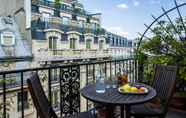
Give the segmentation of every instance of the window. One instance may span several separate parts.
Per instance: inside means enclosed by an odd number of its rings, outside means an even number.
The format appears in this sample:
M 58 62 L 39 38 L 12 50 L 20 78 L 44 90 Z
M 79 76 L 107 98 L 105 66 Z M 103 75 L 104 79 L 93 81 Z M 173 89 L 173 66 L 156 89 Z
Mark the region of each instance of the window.
M 42 13 L 42 21 L 49 22 L 50 16 L 50 14 L 48 13 Z
M 57 49 L 57 37 L 49 37 L 49 49 Z
M 63 17 L 62 20 L 63 20 L 63 24 L 68 25 L 69 23 L 69 17 Z
M 15 44 L 15 35 L 11 32 L 3 32 L 1 35 L 1 45 L 6 46 L 14 46 Z
M 126 44 L 124 44 L 126 48 L 127 47 L 128 47 L 127 41 L 126 39 L 124 43 Z
M 64 4 L 62 4 L 61 7 L 61 9 L 66 10 L 72 10 L 72 7 L 68 5 Z
M 91 39 L 87 39 L 86 42 L 86 49 L 91 49 Z
M 90 24 L 90 17 L 89 17 L 86 19 L 88 24 L 89 22 Z
M 122 42 L 120 38 L 119 41 L 119 46 L 121 46 Z
M 93 66 L 92 65 L 88 65 L 88 75 L 89 77 L 93 76 L 93 72 L 94 74 L 93 70 Z
M 76 39 L 75 38 L 71 38 L 70 41 L 70 49 L 75 49 L 76 47 Z
M 48 26 L 48 23 L 50 19 L 50 14 L 48 13 L 42 13 L 42 20 L 45 24 L 45 28 L 49 27 Z
M 53 69 L 52 72 L 52 81 L 58 81 L 59 77 L 59 74 L 58 71 L 59 73 L 58 69 Z
M 23 93 L 23 99 L 24 109 L 28 109 L 29 108 L 28 97 L 28 93 L 29 92 L 25 91 Z M 20 92 L 18 92 L 17 99 L 18 100 L 17 104 L 18 102 L 17 107 L 18 111 L 21 111 L 22 109 L 22 101 L 21 103 L 22 99 L 21 100 L 22 96 L 22 93 Z
M 79 22 L 79 26 L 82 28 L 84 28 L 84 21 L 80 20 Z
M 54 10 L 54 16 L 59 17 L 60 17 L 60 11 L 56 10 Z
M 95 31 L 96 27 L 96 23 L 92 23 L 92 29 L 94 29 Z
M 58 108 L 59 106 L 59 104 L 58 99 L 59 101 L 58 90 L 57 92 L 56 90 L 52 92 L 52 100 L 53 106 L 54 108 Z
M 128 47 L 132 47 L 132 41 L 128 41 Z
M 77 16 L 73 14 L 72 15 L 72 20 L 77 20 Z
M 101 39 L 99 42 L 99 49 L 103 49 L 104 43 L 103 39 L 102 41 Z
M 116 45 L 117 47 L 119 43 L 118 42 L 118 37 L 116 40 Z
M 113 47 L 115 44 L 115 40 L 116 39 L 112 38 Z

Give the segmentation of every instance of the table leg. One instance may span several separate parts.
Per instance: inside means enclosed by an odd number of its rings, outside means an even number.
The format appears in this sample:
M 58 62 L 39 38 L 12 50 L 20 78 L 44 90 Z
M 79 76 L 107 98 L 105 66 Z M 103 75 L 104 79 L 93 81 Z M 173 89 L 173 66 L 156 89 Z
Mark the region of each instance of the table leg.
M 125 113 L 126 117 L 126 118 L 130 118 L 130 112 L 131 108 L 130 105 L 126 105 L 125 107 L 125 111 L 126 115 Z
M 122 118 L 124 118 L 124 105 L 122 105 L 120 111 L 121 109 L 121 115 L 120 113 L 121 117 Z

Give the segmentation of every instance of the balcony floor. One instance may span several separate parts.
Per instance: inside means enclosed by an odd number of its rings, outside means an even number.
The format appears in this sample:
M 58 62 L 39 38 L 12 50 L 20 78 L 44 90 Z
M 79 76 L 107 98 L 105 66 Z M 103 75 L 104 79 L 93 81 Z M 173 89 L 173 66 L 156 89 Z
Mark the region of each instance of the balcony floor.
M 186 116 L 186 110 L 185 112 L 181 112 L 173 110 L 169 110 L 169 111 L 166 118 L 185 118 Z
M 173 109 L 169 109 L 169 113 L 168 111 L 166 118 L 186 118 L 186 111 L 178 111 Z M 120 111 L 117 110 L 116 112 L 117 116 L 116 114 L 117 118 L 120 118 L 120 114 L 119 116 Z M 151 117 L 146 117 L 149 118 Z M 133 118 L 132 116 L 131 118 Z

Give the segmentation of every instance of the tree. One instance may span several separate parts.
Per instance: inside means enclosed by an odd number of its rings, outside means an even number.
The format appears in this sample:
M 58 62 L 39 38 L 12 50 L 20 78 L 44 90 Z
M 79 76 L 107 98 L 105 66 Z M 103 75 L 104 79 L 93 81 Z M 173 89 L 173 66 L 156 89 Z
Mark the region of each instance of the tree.
M 61 4 L 65 1 L 61 0 L 56 0 L 54 1 L 55 5 L 55 6 L 57 9 L 60 8 Z
M 154 35 L 150 38 L 148 40 L 144 40 L 141 44 L 139 50 L 137 51 L 141 53 L 138 54 L 144 54 L 149 57 L 147 58 L 149 59 L 145 60 L 146 63 L 157 64 L 161 64 L 176 65 L 179 67 L 178 78 L 186 80 L 186 36 L 186 27 L 185 29 L 186 24 L 186 20 L 183 21 L 179 18 L 177 18 L 174 23 L 174 25 L 173 25 L 169 22 L 165 21 L 161 21 L 157 24 L 151 30 Z
M 65 0 L 55 0 L 55 3 L 62 4 L 64 1 Z

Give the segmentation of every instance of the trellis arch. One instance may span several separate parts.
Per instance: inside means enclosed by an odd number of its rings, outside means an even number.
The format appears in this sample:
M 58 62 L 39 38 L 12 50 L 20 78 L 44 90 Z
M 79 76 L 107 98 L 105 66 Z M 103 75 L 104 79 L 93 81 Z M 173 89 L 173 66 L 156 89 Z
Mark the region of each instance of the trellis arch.
M 185 33 L 185 37 L 183 38 L 186 38 L 186 27 L 184 23 L 183 17 L 180 11 L 180 8 L 184 6 L 186 6 L 186 3 L 183 3 L 178 5 L 177 1 L 175 0 L 174 1 L 175 7 L 172 8 L 168 10 L 165 10 L 163 6 L 162 9 L 163 13 L 158 17 L 156 17 L 153 15 L 152 14 L 152 18 L 155 20 L 149 25 L 144 24 L 147 29 L 141 34 L 142 33 L 138 33 L 140 36 L 139 42 L 138 43 L 137 50 L 139 49 L 141 42 L 144 38 L 151 39 L 147 36 L 146 35 L 149 30 L 153 30 L 150 28 L 156 23 L 158 23 L 163 29 L 164 30 L 168 33 L 172 33 L 171 32 L 167 32 L 165 27 L 162 26 L 159 21 L 163 16 L 166 16 L 169 22 L 173 27 L 173 28 L 178 35 L 179 39 L 182 40 L 183 40 L 183 39 L 182 35 L 181 37 L 176 28 L 176 27 L 173 22 L 171 18 L 168 14 L 169 13 L 175 10 L 176 10 L 180 19 L 182 23 L 182 25 L 184 28 Z

